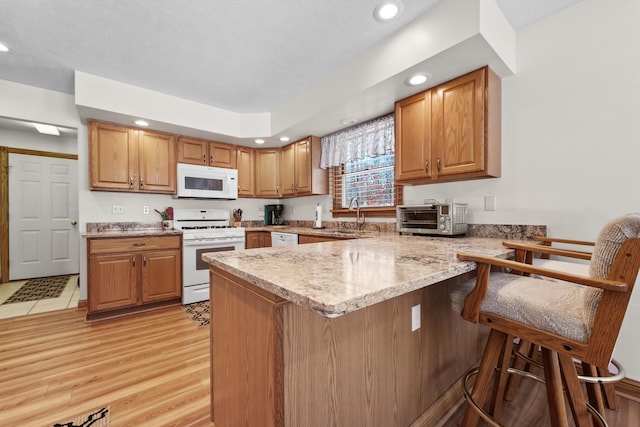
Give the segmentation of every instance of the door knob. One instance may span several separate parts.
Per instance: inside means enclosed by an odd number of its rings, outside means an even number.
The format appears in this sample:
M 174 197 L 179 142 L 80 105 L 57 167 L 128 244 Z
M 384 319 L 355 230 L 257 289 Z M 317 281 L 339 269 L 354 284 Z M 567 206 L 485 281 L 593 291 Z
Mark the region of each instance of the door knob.
M 71 225 L 77 225 L 77 221 L 76 220 L 72 220 L 71 223 Z

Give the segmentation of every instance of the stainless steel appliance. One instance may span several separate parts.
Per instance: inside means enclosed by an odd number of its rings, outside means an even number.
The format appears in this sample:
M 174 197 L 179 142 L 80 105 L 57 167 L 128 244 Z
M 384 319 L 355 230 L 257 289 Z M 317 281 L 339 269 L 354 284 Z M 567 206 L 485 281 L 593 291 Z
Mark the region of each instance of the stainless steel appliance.
M 182 300 L 183 304 L 188 304 L 209 299 L 209 265 L 202 260 L 202 254 L 214 252 L 237 250 L 245 249 L 245 228 L 230 226 L 230 214 L 227 210 L 217 209 L 174 209 L 174 228 L 183 232 L 183 295 Z
M 461 235 L 467 233 L 467 205 L 460 203 L 439 203 L 434 201 L 430 203 L 426 203 L 422 205 L 402 205 L 397 207 L 397 215 L 396 230 L 403 234 L 442 235 Z
M 284 221 L 282 218 L 283 210 L 284 206 L 279 204 L 264 205 L 264 225 L 283 225 Z
M 230 169 L 189 164 L 177 163 L 177 185 L 176 198 L 197 198 L 220 199 L 237 199 L 238 195 L 238 173 L 237 169 Z
M 281 232 L 271 232 L 272 247 L 277 247 L 298 245 L 298 236 L 297 234 Z

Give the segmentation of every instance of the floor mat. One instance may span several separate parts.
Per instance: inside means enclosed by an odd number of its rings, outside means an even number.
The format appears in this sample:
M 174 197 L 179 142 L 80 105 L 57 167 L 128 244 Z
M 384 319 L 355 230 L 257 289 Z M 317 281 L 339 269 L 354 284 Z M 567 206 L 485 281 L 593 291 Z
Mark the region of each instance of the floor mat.
M 210 301 L 203 301 L 190 304 L 184 306 L 184 310 L 188 317 L 200 327 L 206 326 L 210 324 Z
M 8 298 L 3 304 L 32 301 L 45 299 L 56 298 L 60 296 L 67 285 L 70 277 L 70 275 L 64 275 L 62 276 L 56 276 L 32 279 L 28 281 Z
M 110 408 L 107 406 L 86 414 L 58 423 L 53 424 L 52 427 L 109 427 L 109 416 Z

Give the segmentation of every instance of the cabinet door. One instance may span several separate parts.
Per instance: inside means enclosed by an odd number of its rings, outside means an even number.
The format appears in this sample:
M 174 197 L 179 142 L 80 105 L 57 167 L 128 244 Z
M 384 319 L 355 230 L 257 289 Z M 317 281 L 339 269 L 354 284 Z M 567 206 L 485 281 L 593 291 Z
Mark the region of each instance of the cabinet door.
M 142 303 L 146 303 L 167 300 L 177 298 L 181 298 L 182 294 L 181 254 L 180 250 L 164 250 L 162 251 L 148 251 L 142 252 L 142 276 L 141 297 Z
M 178 162 L 181 163 L 204 165 L 208 165 L 208 142 L 204 140 L 180 137 L 178 141 Z
M 123 308 L 137 305 L 138 301 L 137 285 L 138 281 L 137 273 L 141 258 L 139 253 L 126 253 L 113 255 L 95 255 L 89 257 L 88 312 L 93 312 Z
M 281 153 L 281 165 L 280 169 L 281 185 L 281 196 L 295 196 L 295 144 L 290 144 L 282 148 Z
M 433 101 L 433 112 L 434 158 L 439 176 L 443 177 L 449 175 L 463 174 L 482 171 L 485 165 L 484 156 L 484 111 L 485 69 L 481 69 L 458 78 L 437 87 Z
M 262 247 L 271 247 L 272 245 L 271 232 L 262 232 Z
M 216 142 L 209 142 L 209 165 L 217 167 L 236 169 L 236 150 L 235 146 Z
M 176 188 L 175 136 L 171 135 L 144 131 L 139 131 L 139 171 L 140 175 L 139 186 L 139 191 L 158 193 L 162 193 L 175 194 Z
M 431 122 L 432 94 L 430 90 L 397 102 L 395 108 L 395 130 L 396 134 L 395 171 L 395 181 L 408 181 L 419 179 L 431 178 L 436 167 L 431 160 L 432 143 L 431 138 Z
M 90 121 L 89 126 L 89 176 L 91 190 L 118 190 L 123 191 L 136 189 L 138 180 L 137 171 L 138 156 L 137 131 L 128 128 L 106 123 Z
M 297 195 L 307 195 L 312 193 L 311 154 L 311 140 L 303 140 L 295 143 L 295 190 Z
M 245 237 L 245 248 L 248 249 L 254 248 L 258 248 L 262 247 L 262 240 L 261 236 L 262 232 L 258 232 L 257 231 L 253 232 L 246 232 Z
M 255 181 L 254 177 L 255 163 L 255 150 L 249 148 L 238 146 L 237 151 L 238 185 L 238 192 L 239 196 L 255 196 Z
M 278 172 L 280 168 L 280 153 L 278 149 L 260 149 L 256 151 L 256 184 L 255 193 L 257 196 L 272 197 L 278 197 L 280 193 L 279 176 Z

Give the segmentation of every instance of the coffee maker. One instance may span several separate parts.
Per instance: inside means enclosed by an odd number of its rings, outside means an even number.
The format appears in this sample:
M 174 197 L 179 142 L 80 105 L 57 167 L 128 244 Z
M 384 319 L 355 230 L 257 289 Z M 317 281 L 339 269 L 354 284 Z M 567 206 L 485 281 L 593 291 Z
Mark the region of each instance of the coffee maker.
M 264 225 L 284 225 L 284 220 L 282 219 L 283 207 L 285 206 L 278 204 L 273 204 L 269 205 L 264 205 Z

